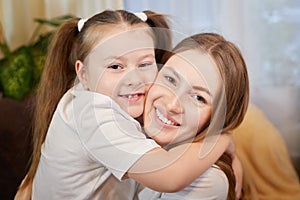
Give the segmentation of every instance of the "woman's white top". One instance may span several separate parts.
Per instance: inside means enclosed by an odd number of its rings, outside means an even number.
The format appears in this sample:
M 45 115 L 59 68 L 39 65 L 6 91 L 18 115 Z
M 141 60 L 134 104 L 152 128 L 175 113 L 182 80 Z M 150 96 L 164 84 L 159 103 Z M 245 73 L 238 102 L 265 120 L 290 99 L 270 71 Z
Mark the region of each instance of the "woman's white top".
M 169 200 L 226 200 L 229 188 L 228 180 L 224 172 L 218 167 L 218 166 L 214 165 L 211 167 L 191 184 L 182 190 L 178 192 L 172 193 L 160 193 L 147 188 L 143 189 L 138 195 L 138 200 L 156 200 L 160 199 Z
M 70 199 L 74 200 L 79 199 L 133 199 L 134 193 L 137 186 L 135 181 L 131 180 L 127 180 L 121 181 L 123 176 L 134 163 L 144 154 L 148 151 L 159 146 L 152 140 L 145 137 L 141 130 L 140 124 L 119 107 L 111 98 L 97 93 L 83 90 L 81 85 L 78 84 L 67 92 L 60 101 L 54 114 L 44 143 L 42 147 L 42 153 L 36 175 L 33 184 L 33 188 L 32 199 L 44 200 L 51 199 Z

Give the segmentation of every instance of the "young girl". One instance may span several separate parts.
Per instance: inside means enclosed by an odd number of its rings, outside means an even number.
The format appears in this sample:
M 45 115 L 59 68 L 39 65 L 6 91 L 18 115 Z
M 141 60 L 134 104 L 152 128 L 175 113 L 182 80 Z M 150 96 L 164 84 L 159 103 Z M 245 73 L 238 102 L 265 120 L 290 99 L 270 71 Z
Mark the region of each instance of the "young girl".
M 128 12 L 120 11 L 105 11 L 90 18 L 86 21 L 74 19 L 62 25 L 53 41 L 45 66 L 43 75 L 37 97 L 36 120 L 34 135 L 34 151 L 32 163 L 25 181 L 22 185 L 20 191 L 33 183 L 32 199 L 132 199 L 134 190 L 136 186 L 134 181 L 124 179 L 129 177 L 154 190 L 165 192 L 177 191 L 190 183 L 212 165 L 225 150 L 233 152 L 230 136 L 221 137 L 216 146 L 207 158 L 199 159 L 196 155 L 201 147 L 200 143 L 179 146 L 169 151 L 162 149 L 152 140 L 145 138 L 138 123 L 131 117 L 137 117 L 142 114 L 144 97 L 148 90 L 148 86 L 155 78 L 157 71 L 155 60 L 154 48 L 169 49 L 161 44 L 170 45 L 169 35 L 157 30 L 153 30 L 148 26 L 168 28 L 163 16 L 148 12 L 140 18 Z M 76 74 L 80 82 L 73 87 Z M 178 169 L 183 170 L 179 176 L 169 176 L 177 173 Z
M 147 134 L 163 147 L 168 149 L 178 145 L 178 144 L 192 140 L 206 142 L 203 137 L 209 137 L 210 127 L 216 125 L 213 123 L 223 122 L 223 131 L 229 132 L 235 128 L 242 122 L 247 108 L 249 97 L 249 86 L 246 66 L 243 58 L 240 52 L 236 46 L 219 35 L 211 33 L 203 33 L 194 35 L 180 42 L 175 48 L 172 54 L 167 56 L 167 61 L 159 73 L 155 82 L 148 92 L 144 114 L 144 128 Z M 191 184 L 179 192 L 173 193 L 156 193 L 146 189 L 139 194 L 139 199 L 235 199 L 234 186 L 235 182 L 231 166 L 230 156 L 224 155 L 219 161 Z M 221 115 L 217 110 L 224 107 L 225 115 Z M 223 89 L 226 100 L 221 98 L 221 93 Z

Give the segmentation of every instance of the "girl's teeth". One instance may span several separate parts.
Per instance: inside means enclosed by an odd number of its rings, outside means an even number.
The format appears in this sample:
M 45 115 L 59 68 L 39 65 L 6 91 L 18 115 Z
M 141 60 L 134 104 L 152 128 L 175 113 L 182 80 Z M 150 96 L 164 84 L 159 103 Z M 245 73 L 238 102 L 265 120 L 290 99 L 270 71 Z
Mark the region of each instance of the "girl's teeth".
M 138 95 L 136 94 L 134 95 L 128 95 L 127 98 L 130 99 L 138 97 Z
M 160 113 L 158 109 L 156 109 L 156 113 L 159 119 L 166 124 L 171 125 L 175 125 L 175 123 L 171 121 L 164 117 L 162 113 Z

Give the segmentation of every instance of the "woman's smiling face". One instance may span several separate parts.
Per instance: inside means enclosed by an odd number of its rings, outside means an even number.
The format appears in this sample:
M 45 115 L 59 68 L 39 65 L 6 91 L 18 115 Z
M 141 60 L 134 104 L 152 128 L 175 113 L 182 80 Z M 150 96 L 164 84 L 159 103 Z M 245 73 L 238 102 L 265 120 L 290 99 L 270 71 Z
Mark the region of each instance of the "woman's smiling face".
M 220 87 L 220 78 L 215 65 L 208 54 L 204 54 L 197 50 L 187 50 L 171 57 L 159 73 L 154 85 L 150 89 L 146 101 L 144 117 L 144 126 L 146 133 L 158 143 L 163 146 L 170 144 L 175 144 L 189 139 L 193 139 L 196 134 L 210 121 L 212 111 L 213 99 Z

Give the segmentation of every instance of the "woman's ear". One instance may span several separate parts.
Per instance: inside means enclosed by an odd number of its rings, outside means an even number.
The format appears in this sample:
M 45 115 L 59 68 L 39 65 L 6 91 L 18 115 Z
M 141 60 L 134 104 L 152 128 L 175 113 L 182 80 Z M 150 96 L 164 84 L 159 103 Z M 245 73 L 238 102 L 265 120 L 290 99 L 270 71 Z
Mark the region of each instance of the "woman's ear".
M 75 64 L 75 68 L 77 76 L 82 85 L 83 85 L 84 89 L 89 90 L 89 88 L 87 78 L 87 73 L 86 68 L 83 63 L 79 60 L 77 60 Z

